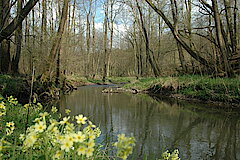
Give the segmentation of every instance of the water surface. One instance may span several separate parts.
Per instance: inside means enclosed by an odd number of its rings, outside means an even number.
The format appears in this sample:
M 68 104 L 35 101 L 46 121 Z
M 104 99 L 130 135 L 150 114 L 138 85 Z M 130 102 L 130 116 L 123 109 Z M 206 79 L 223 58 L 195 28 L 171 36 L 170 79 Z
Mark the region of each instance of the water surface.
M 116 139 L 116 135 L 120 133 L 124 133 L 129 136 L 132 135 L 136 138 L 137 142 L 132 159 L 143 159 L 143 157 L 147 155 L 149 159 L 155 159 L 160 156 L 163 150 L 172 150 L 176 148 L 180 149 L 180 157 L 185 160 L 212 159 L 218 160 L 222 159 L 231 160 L 240 159 L 240 119 L 238 115 L 229 111 L 221 111 L 214 109 L 203 109 L 200 104 L 181 103 L 176 101 L 157 100 L 147 95 L 122 93 L 120 94 L 111 94 L 101 93 L 104 87 L 102 86 L 87 86 L 80 88 L 69 95 L 62 96 L 60 101 L 61 111 L 63 114 L 65 109 L 71 109 L 71 115 L 83 114 L 91 119 L 96 125 L 100 126 L 102 133 L 101 139 L 108 143 Z

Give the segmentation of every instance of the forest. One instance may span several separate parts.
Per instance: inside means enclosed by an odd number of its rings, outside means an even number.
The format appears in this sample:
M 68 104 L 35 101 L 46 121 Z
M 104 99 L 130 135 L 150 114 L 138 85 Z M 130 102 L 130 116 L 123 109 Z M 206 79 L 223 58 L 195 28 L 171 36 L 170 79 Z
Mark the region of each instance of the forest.
M 230 109 L 239 109 L 240 95 L 240 2 L 236 0 L 0 0 L 0 155 L 0 159 L 50 159 L 96 159 L 127 159 L 133 151 L 137 138 L 125 136 L 125 134 L 119 134 L 114 145 L 116 154 L 114 158 L 108 152 L 97 147 L 96 139 L 100 136 L 101 132 L 88 118 L 81 114 L 72 116 L 70 108 L 65 109 L 52 106 L 44 107 L 40 103 L 46 104 L 50 101 L 60 100 L 61 95 L 72 91 L 80 86 L 93 84 L 104 85 L 125 84 L 120 88 L 107 88 L 101 93 L 120 93 L 124 92 L 139 93 L 146 93 L 184 100 L 200 100 L 200 102 L 213 102 Z M 170 149 L 158 155 L 163 159 L 180 159 L 182 153 L 175 147 Z M 146 111 L 146 120 L 154 114 L 152 104 Z M 199 124 L 202 120 L 196 119 L 189 127 Z M 148 123 L 146 121 L 145 132 L 148 136 Z M 182 113 L 174 109 L 174 113 Z M 239 111 L 233 111 L 239 116 Z M 110 99 L 104 99 L 104 103 Z M 237 128 L 237 120 L 234 127 Z M 190 109 L 192 114 L 194 109 Z
M 54 0 L 50 1 L 46 0 L 15 1 L 11 0 L 2 0 L 0 5 L 1 15 L 0 23 L 1 47 L 0 51 L 1 67 L 0 69 L 1 73 L 20 74 L 31 75 L 34 69 L 37 75 L 45 74 L 49 78 L 56 77 L 59 73 L 64 73 L 68 76 L 74 75 L 94 78 L 98 76 L 104 79 L 110 76 L 126 76 L 149 77 L 169 76 L 180 74 L 204 74 L 223 77 L 234 77 L 238 75 L 240 67 L 239 64 L 240 57 L 239 44 L 240 38 L 238 33 L 240 29 L 239 3 L 235 0 L 214 0 L 210 1 L 202 0 L 183 0 L 179 1 L 173 0 L 152 1 L 148 0 L 143 1 L 131 0 L 124 1 L 118 0 Z

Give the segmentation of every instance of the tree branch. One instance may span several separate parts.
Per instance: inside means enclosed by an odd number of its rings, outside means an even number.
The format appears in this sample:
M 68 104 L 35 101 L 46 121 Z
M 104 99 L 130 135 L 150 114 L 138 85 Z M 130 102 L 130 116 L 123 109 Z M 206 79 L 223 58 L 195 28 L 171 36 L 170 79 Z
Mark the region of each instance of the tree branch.
M 27 16 L 28 14 L 36 4 L 39 0 L 29 0 L 28 2 L 22 10 L 21 9 L 20 15 L 16 16 L 9 25 L 2 30 L 0 32 L 0 43 L 5 39 L 6 39 L 12 35 L 12 34 L 16 29 L 22 22 Z

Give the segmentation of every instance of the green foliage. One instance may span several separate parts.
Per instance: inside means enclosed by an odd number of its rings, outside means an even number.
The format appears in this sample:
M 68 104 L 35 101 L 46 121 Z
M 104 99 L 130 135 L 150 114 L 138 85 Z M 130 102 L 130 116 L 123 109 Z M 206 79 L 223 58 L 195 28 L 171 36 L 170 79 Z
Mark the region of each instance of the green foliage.
M 189 77 L 185 76 L 184 77 L 180 77 L 179 80 L 182 84 L 178 91 L 178 93 L 180 93 L 193 98 L 198 98 L 204 100 L 220 101 L 227 102 L 235 102 L 235 103 L 240 101 L 240 83 L 239 79 L 235 78 L 234 79 L 228 78 L 213 78 L 197 76 L 193 76 Z
M 136 77 L 108 77 L 109 82 L 116 84 L 123 83 L 128 83 L 132 82 L 136 80 Z
M 232 102 L 236 103 L 240 102 L 240 82 L 239 78 L 212 78 L 204 76 L 191 75 L 184 75 L 186 76 L 172 77 L 150 78 L 143 78 L 138 80 L 133 83 L 125 85 L 124 87 L 127 88 L 133 88 L 141 90 L 150 90 L 150 92 L 155 92 L 153 93 L 161 92 L 165 92 L 169 91 L 173 94 L 182 94 L 186 96 L 191 98 L 195 98 L 203 100 L 208 100 L 226 102 Z
M 159 80 L 158 78 L 140 78 L 140 79 L 133 82 L 134 83 L 124 85 L 124 88 L 135 88 L 139 90 L 146 90 L 152 86 L 152 85 L 156 84 Z
M 22 79 L 24 78 L 19 78 L 13 77 L 9 75 L 0 75 L 0 94 L 6 96 L 11 96 L 17 97 L 21 99 L 23 99 L 27 98 L 29 91 L 28 87 L 27 86 L 26 80 Z
M 19 135 L 24 132 L 27 125 L 32 125 L 31 121 L 36 117 L 40 109 L 41 110 L 42 110 L 42 106 L 38 103 L 38 104 L 27 105 L 29 106 L 27 109 L 26 105 L 24 108 L 21 104 L 18 103 L 17 99 L 11 96 L 6 99 L 4 99 L 0 94 L 0 116 L 0 129 L 1 127 L 0 134 L 0 156 L 2 153 L 2 159 L 8 159 L 11 157 L 16 157 L 21 153 L 17 152 L 21 143 L 19 139 Z M 27 115 L 28 114 L 30 123 L 27 122 Z M 1 113 L 6 112 L 3 114 Z

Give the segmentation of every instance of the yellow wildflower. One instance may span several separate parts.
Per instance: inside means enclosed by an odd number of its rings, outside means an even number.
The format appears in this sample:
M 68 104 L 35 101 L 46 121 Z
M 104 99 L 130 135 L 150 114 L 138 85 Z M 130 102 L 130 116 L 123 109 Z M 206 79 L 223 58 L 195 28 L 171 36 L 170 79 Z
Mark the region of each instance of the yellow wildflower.
M 41 103 L 37 103 L 37 106 L 39 110 L 42 110 L 43 107 Z
M 14 126 L 14 122 L 8 122 L 7 121 L 6 126 L 10 128 L 10 127 Z
M 63 136 L 59 135 L 56 136 L 56 137 L 58 141 L 62 141 L 63 140 Z
M 63 154 L 62 151 L 57 151 L 55 155 L 54 154 L 53 159 L 60 159 L 61 158 Z
M 68 116 L 69 114 L 71 111 L 72 110 L 66 109 L 65 108 L 65 112 Z
M 61 123 L 62 125 L 67 123 L 70 118 L 71 117 L 64 117 L 62 121 L 60 121 L 60 125 Z
M 75 117 L 77 121 L 78 124 L 86 124 L 86 122 L 87 118 L 85 117 L 81 114 Z
M 94 128 L 96 128 L 96 124 L 95 126 L 91 121 L 88 121 L 89 125 L 89 127 Z
M 93 140 L 89 140 L 87 144 L 88 148 L 93 148 L 95 146 L 95 142 Z
M 85 150 L 86 154 L 87 157 L 91 157 L 93 154 L 94 149 L 92 148 L 88 148 Z
M 80 146 L 77 150 L 78 155 L 80 156 L 81 155 L 85 155 L 86 154 L 85 147 L 84 146 Z
M 30 134 L 26 136 L 26 138 L 24 142 L 24 146 L 27 148 L 28 148 L 34 145 L 34 144 L 37 140 L 37 135 L 33 132 L 34 133 L 30 133 Z
M 99 128 L 95 128 L 94 131 L 94 135 L 95 133 L 96 137 L 99 137 L 101 134 L 101 130 Z
M 65 131 L 66 133 L 70 133 L 74 131 L 75 127 L 74 128 L 74 124 L 70 123 L 67 123 L 66 128 L 65 126 Z
M 126 138 L 125 135 L 126 134 L 119 134 L 118 137 L 118 141 L 122 141 Z
M 41 118 L 37 118 L 33 121 L 39 123 L 41 120 Z
M 75 135 L 75 140 L 76 142 L 80 142 L 80 143 L 84 141 L 86 136 L 80 131 L 76 134 Z
M 9 96 L 11 97 L 8 97 L 8 101 L 13 105 L 17 105 L 18 103 L 17 98 L 13 98 L 13 96 Z
M 0 153 L 2 151 L 3 147 L 3 140 L 0 140 Z
M 45 117 L 49 115 L 49 113 L 45 112 L 44 113 L 40 113 L 39 115 L 44 118 Z
M 88 140 L 93 140 L 97 137 L 93 134 L 90 134 L 88 138 L 90 139 Z
M 6 115 L 6 112 L 1 112 L 0 110 L 0 117 Z
M 53 105 L 51 110 L 54 114 L 55 113 L 59 110 L 55 107 Z
M 52 133 L 57 134 L 59 133 L 59 131 L 57 127 L 55 127 L 52 129 Z
M 0 109 L 6 109 L 5 104 L 6 103 L 2 102 L 0 104 Z
M 7 135 L 11 135 L 12 134 L 14 129 L 15 129 L 14 122 L 7 122 L 6 125 L 7 129 L 6 127 L 6 133 Z
M 24 141 L 25 138 L 25 134 L 20 134 L 19 139 L 22 141 Z
M 35 129 L 36 131 L 41 133 L 42 132 L 46 129 L 46 124 L 45 126 L 44 122 L 40 122 L 35 124 Z
M 70 142 L 73 143 L 74 142 L 74 138 L 73 134 L 69 134 L 71 135 L 67 135 L 65 138 L 65 140 Z
M 68 140 L 64 140 L 62 141 L 61 150 L 66 150 L 64 151 L 69 152 L 70 148 L 73 146 L 73 142 L 67 141 Z
M 25 104 L 23 107 L 26 109 L 30 107 L 32 105 L 29 104 Z
M 2 102 L 0 104 L 0 117 L 4 115 L 6 115 L 6 109 L 5 104 L 6 103 Z

